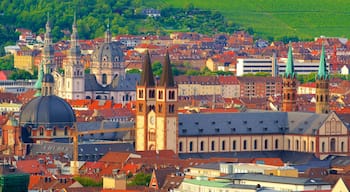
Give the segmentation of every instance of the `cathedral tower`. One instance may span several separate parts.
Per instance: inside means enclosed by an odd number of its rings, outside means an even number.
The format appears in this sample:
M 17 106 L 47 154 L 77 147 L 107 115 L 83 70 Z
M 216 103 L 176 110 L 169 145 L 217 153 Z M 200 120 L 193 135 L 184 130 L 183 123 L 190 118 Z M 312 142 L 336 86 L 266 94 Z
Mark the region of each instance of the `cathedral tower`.
M 328 113 L 329 111 L 329 75 L 327 69 L 325 54 L 324 45 L 322 45 L 322 50 L 320 58 L 320 63 L 317 76 L 316 79 L 316 110 L 315 112 L 319 114 L 324 113 Z
M 136 89 L 136 147 L 135 147 L 137 151 L 143 151 L 150 150 L 149 146 L 153 143 L 155 143 L 156 132 L 155 121 L 155 102 L 156 104 L 155 95 L 155 84 L 151 66 L 150 56 L 147 50 L 144 60 L 140 82 Z
M 81 51 L 80 46 L 78 40 L 78 34 L 76 22 L 76 16 L 74 16 L 74 21 L 72 26 L 72 30 L 70 46 L 71 46 L 69 50 L 66 63 L 64 66 L 65 75 L 64 76 L 64 83 L 65 87 L 64 90 L 59 90 L 63 92 L 62 97 L 69 99 L 85 99 L 84 71 L 84 67 L 80 60 L 81 58 Z
M 156 146 L 155 146 L 157 150 L 172 150 L 177 154 L 178 132 L 178 125 L 177 102 L 178 97 L 177 88 L 175 85 L 169 56 L 169 54 L 167 51 L 165 58 L 162 75 L 159 83 L 156 88 L 156 122 L 155 120 L 156 128 Z
M 56 66 L 54 62 L 54 49 L 52 41 L 51 30 L 51 26 L 49 18 L 49 13 L 48 16 L 46 26 L 46 31 L 44 37 L 44 45 L 42 53 L 42 60 L 44 67 L 44 73 L 51 73 L 56 70 Z
M 288 60 L 286 66 L 285 72 L 283 78 L 283 98 L 282 109 L 284 112 L 297 111 L 296 98 L 297 94 L 296 81 L 296 75 L 294 71 L 294 65 L 293 61 L 292 48 L 291 44 L 289 45 L 288 56 Z

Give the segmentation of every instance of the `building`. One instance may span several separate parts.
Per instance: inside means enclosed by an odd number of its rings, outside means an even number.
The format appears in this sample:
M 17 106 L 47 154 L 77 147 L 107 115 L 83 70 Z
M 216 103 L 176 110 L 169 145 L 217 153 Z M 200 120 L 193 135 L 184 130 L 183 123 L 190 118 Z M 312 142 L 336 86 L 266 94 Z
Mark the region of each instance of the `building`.
M 222 91 L 222 88 L 220 84 L 219 79 L 215 76 L 176 76 L 175 79 L 175 84 L 177 85 L 179 93 L 178 92 L 179 96 L 193 96 L 212 95 L 221 95 Z
M 288 56 L 288 60 L 287 64 L 283 78 L 283 94 L 282 111 L 286 112 L 293 111 L 297 111 L 297 107 L 296 102 L 297 98 L 297 83 L 296 74 L 294 70 L 294 65 L 291 44 L 289 47 Z
M 175 85 L 170 64 L 170 61 L 168 51 L 166 54 L 161 78 L 158 84 L 155 83 L 151 68 L 151 65 L 149 53 L 147 52 L 143 67 L 141 80 L 137 88 L 136 115 L 136 151 L 161 150 L 172 150 L 176 153 L 178 150 L 177 137 L 178 121 L 177 108 L 178 90 Z M 173 135 L 170 138 L 169 135 Z
M 25 92 L 30 89 L 34 88 L 34 86 L 36 82 L 36 80 L 1 80 L 0 83 L 0 88 L 1 92 L 19 93 L 21 93 Z
M 240 89 L 239 87 L 240 92 L 239 97 L 254 98 L 258 97 L 263 98 L 267 98 L 270 96 L 274 97 L 277 96 L 281 96 L 282 94 L 282 78 L 278 77 L 258 77 L 254 76 L 250 77 L 248 76 L 246 77 L 237 77 L 237 78 L 239 82 Z
M 81 60 L 81 48 L 79 44 L 77 28 L 75 18 L 72 26 L 72 30 L 70 46 L 66 60 L 64 62 L 64 73 L 60 73 L 57 68 L 59 68 L 54 60 L 55 56 L 55 51 L 53 47 L 51 33 L 51 25 L 48 18 L 46 26 L 45 40 L 41 62 L 45 73 L 51 73 L 54 78 L 54 94 L 65 99 L 87 99 L 110 100 L 116 103 L 126 103 L 136 98 L 136 92 L 135 87 L 140 78 L 138 74 L 126 74 L 125 71 L 124 55 L 121 43 L 112 41 L 110 32 L 108 27 L 105 33 L 105 38 L 104 42 L 96 47 L 92 55 L 91 68 L 91 74 L 84 74 L 84 66 Z
M 32 74 L 34 74 L 35 64 L 35 58 L 39 55 L 39 51 L 37 50 L 18 50 L 14 55 L 14 66 L 15 68 L 24 70 L 29 72 Z

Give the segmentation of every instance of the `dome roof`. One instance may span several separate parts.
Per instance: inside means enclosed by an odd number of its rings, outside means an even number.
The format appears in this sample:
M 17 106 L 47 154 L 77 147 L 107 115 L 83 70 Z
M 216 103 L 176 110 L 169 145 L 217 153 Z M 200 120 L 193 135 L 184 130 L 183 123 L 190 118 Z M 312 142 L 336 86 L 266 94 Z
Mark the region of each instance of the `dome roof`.
M 110 42 L 108 43 L 104 43 L 101 45 L 97 46 L 93 53 L 93 60 L 97 61 L 98 62 L 120 62 L 124 61 L 124 54 L 122 48 L 120 47 L 123 45 L 119 42 Z
M 20 120 L 19 124 L 24 127 L 29 125 L 35 128 L 42 126 L 49 128 L 57 127 L 62 128 L 66 126 L 72 127 L 76 119 L 75 114 L 72 108 L 66 101 L 61 98 L 54 95 L 48 96 L 40 96 L 33 99 L 26 104 L 21 112 L 20 116 Z

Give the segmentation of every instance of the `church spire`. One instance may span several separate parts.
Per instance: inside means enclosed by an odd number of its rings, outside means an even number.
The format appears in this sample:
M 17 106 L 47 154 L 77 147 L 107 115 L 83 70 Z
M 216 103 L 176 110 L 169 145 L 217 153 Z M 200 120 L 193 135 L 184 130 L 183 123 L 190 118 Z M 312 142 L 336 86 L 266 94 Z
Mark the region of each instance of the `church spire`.
M 320 62 L 317 76 L 318 79 L 328 79 L 329 77 L 326 63 L 325 52 L 324 44 L 322 44 L 322 49 L 320 58 Z
M 71 42 L 69 43 L 71 44 L 70 53 L 71 56 L 78 56 L 78 58 L 81 54 L 80 45 L 79 47 L 78 40 L 78 34 L 76 22 L 76 12 L 74 15 L 74 20 L 72 26 Z
M 105 33 L 105 43 L 110 43 L 111 42 L 111 38 L 110 25 L 109 18 L 108 20 L 107 29 Z
M 287 78 L 293 78 L 295 77 L 294 66 L 293 58 L 292 49 L 291 43 L 289 43 L 288 58 L 287 65 L 286 63 L 285 76 Z
M 42 62 L 39 67 L 38 76 L 38 78 L 34 86 L 34 87 L 37 91 L 36 90 L 35 96 L 41 96 L 42 82 L 44 74 L 43 66 Z
M 167 50 L 165 58 L 165 62 L 164 62 L 162 75 L 160 81 L 160 86 L 170 87 L 174 87 L 174 85 L 175 85 L 173 76 L 172 71 L 169 55 L 168 50 Z
M 48 12 L 47 18 L 46 29 L 46 31 L 44 36 L 44 40 L 43 55 L 44 69 L 44 73 L 51 73 L 55 69 L 54 60 L 53 62 L 54 54 L 54 49 L 52 41 L 51 28 L 50 17 Z
M 140 84 L 142 86 L 146 86 L 150 87 L 155 86 L 155 84 L 152 70 L 150 58 L 149 52 L 147 49 L 144 61 L 142 68 L 142 72 Z
M 46 31 L 44 37 L 45 35 L 44 44 L 47 45 L 51 45 L 52 43 L 51 28 L 50 17 L 48 12 L 47 15 L 47 20 L 46 27 Z

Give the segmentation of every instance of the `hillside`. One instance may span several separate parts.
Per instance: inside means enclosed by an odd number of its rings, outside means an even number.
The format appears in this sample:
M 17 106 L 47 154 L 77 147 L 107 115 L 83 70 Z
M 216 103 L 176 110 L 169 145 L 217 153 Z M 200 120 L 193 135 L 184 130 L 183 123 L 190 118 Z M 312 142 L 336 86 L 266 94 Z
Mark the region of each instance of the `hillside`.
M 260 36 L 265 37 L 274 37 L 274 39 L 278 39 L 284 36 L 296 36 L 302 39 L 308 39 L 323 35 L 327 36 L 346 37 L 350 37 L 350 2 L 342 0 L 319 0 L 315 1 L 295 0 L 219 0 L 155 0 L 151 1 L 144 1 L 147 5 L 160 8 L 172 6 L 173 7 L 184 8 L 192 5 L 202 9 L 216 10 L 223 14 L 225 18 L 234 22 L 246 29 L 251 28 Z

